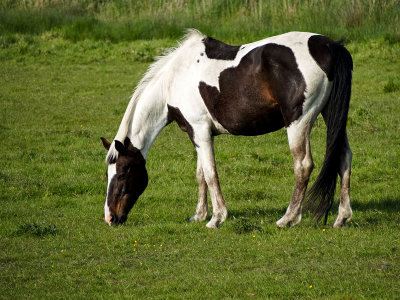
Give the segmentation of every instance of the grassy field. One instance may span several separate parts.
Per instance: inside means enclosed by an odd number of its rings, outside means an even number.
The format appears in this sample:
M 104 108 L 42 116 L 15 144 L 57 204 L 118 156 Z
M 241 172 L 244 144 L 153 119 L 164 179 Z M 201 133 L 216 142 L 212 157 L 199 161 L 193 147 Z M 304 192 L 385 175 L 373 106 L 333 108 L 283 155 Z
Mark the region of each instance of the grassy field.
M 72 41 L 89 39 L 94 40 L 107 40 L 112 42 L 129 41 L 141 39 L 179 38 L 185 28 L 196 28 L 212 36 L 241 43 L 292 30 L 317 32 L 338 39 L 345 37 L 349 40 L 356 41 L 382 37 L 391 42 L 400 42 L 400 26 L 394 26 L 400 22 L 400 0 L 354 0 L 350 1 L 340 0 L 275 0 L 271 1 L 253 0 L 190 0 L 156 1 L 116 0 L 111 1 L 95 0 L 4 0 L 0 2 L 0 31 L 7 35 L 17 33 L 39 35 L 46 31 Z
M 103 222 L 103 208 L 106 189 L 104 151 L 99 136 L 113 139 L 134 88 L 154 56 L 162 53 L 164 48 L 174 46 L 174 40 L 169 38 L 144 40 L 69 39 L 53 28 L 34 33 L 3 31 L 0 40 L 0 163 L 0 299 L 51 298 L 208 299 L 235 298 L 324 299 L 398 299 L 400 295 L 400 104 L 400 44 L 384 34 L 352 41 L 347 46 L 354 58 L 354 83 L 348 125 L 349 139 L 354 154 L 351 192 L 354 217 L 347 227 L 337 230 L 322 225 L 314 226 L 306 215 L 299 226 L 277 230 L 274 222 L 284 213 L 295 183 L 285 130 L 258 137 L 216 137 L 216 156 L 222 189 L 228 206 L 229 217 L 219 230 L 207 230 L 204 224 L 187 223 L 197 203 L 196 156 L 190 140 L 175 124 L 168 126 L 160 135 L 150 151 L 148 159 L 149 186 L 130 214 L 126 225 L 110 228 Z M 325 126 L 319 117 L 312 132 L 312 150 L 316 165 L 312 179 L 318 174 L 325 150 Z M 327 223 L 333 223 L 337 209 L 337 200 Z M 226 33 L 222 32 L 213 36 L 222 39 Z M 229 41 L 240 39 L 228 34 Z

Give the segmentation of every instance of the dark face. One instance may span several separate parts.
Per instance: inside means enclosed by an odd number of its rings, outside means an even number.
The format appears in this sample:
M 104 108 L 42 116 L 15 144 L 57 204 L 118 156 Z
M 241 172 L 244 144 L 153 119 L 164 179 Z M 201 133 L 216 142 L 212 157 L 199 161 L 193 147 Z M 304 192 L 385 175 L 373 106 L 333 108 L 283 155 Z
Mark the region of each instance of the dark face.
M 110 225 L 116 225 L 124 223 L 127 219 L 127 215 L 147 186 L 148 182 L 148 177 L 145 165 L 145 161 L 140 151 L 132 145 L 128 137 L 123 144 L 118 141 L 115 141 L 115 147 L 118 152 L 118 157 L 115 161 L 109 162 L 107 173 L 108 181 L 106 201 L 104 208 L 105 220 Z M 110 143 L 102 139 L 106 149 L 109 149 Z

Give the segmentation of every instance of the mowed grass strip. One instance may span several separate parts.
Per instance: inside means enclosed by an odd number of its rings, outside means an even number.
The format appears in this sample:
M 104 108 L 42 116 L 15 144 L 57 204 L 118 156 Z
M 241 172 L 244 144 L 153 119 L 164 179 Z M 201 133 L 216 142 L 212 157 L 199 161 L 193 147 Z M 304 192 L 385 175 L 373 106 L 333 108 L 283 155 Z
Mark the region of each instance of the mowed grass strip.
M 349 138 L 354 155 L 351 194 L 355 217 L 346 228 L 334 230 L 327 226 L 314 226 L 305 213 L 301 225 L 292 228 L 276 229 L 275 222 L 284 212 L 291 196 L 294 180 L 291 158 L 284 130 L 260 137 L 220 136 L 216 138 L 216 157 L 222 188 L 228 207 L 229 217 L 220 230 L 206 230 L 205 223 L 191 224 L 187 221 L 194 212 L 197 199 L 197 185 L 195 177 L 196 155 L 190 140 L 175 124 L 169 125 L 158 137 L 148 156 L 149 186 L 130 214 L 126 225 L 113 228 L 107 226 L 103 220 L 103 208 L 106 189 L 104 151 L 99 136 L 113 139 L 135 85 L 148 67 L 148 62 L 126 50 L 146 49 L 159 53 L 175 43 L 168 40 L 113 44 L 91 41 L 72 43 L 54 37 L 27 39 L 23 36 L 20 41 L 0 50 L 1 66 L 0 73 L 0 140 L 1 163 L 0 178 L 1 201 L 0 220 L 0 291 L 3 298 L 152 298 L 156 299 L 175 298 L 211 299 L 234 298 L 398 298 L 400 291 L 399 285 L 400 253 L 399 135 L 400 95 L 396 89 L 384 89 L 400 72 L 398 63 L 400 44 L 389 45 L 384 39 L 348 44 L 355 62 L 353 92 L 348 124 Z M 311 134 L 312 151 L 316 164 L 311 183 L 319 172 L 325 151 L 325 126 L 319 117 Z M 334 208 L 328 219 L 328 226 L 336 217 L 338 193 Z

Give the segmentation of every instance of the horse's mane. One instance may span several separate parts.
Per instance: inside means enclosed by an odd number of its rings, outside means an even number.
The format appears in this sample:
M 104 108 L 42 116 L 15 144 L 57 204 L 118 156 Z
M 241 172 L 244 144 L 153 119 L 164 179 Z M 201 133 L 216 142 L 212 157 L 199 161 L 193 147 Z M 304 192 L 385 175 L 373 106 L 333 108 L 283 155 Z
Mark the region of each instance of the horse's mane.
M 177 47 L 170 48 L 165 51 L 163 55 L 155 58 L 155 62 L 151 64 L 146 72 L 143 77 L 137 85 L 128 105 L 117 133 L 114 139 L 122 142 L 123 143 L 128 134 L 131 123 L 133 116 L 137 103 L 141 96 L 143 92 L 149 84 L 173 58 L 178 52 L 188 41 L 195 40 L 202 40 L 205 36 L 201 32 L 195 29 L 188 29 L 182 40 L 179 42 Z M 113 141 L 110 147 L 106 157 L 106 162 L 109 164 L 115 162 L 118 157 L 118 152 L 115 148 L 114 141 Z

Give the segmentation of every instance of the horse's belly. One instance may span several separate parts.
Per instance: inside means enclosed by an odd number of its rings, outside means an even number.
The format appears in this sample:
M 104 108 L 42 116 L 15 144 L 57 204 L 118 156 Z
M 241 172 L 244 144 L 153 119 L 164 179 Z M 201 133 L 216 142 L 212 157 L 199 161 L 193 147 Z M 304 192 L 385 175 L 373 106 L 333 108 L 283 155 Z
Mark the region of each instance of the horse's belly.
M 268 96 L 267 93 L 258 87 L 240 86 L 232 87 L 231 93 L 220 93 L 216 87 L 210 86 L 203 82 L 200 82 L 199 89 L 201 95 L 212 117 L 218 121 L 230 134 L 251 136 L 255 135 L 259 135 L 278 130 L 285 125 L 283 117 L 278 103 Z

